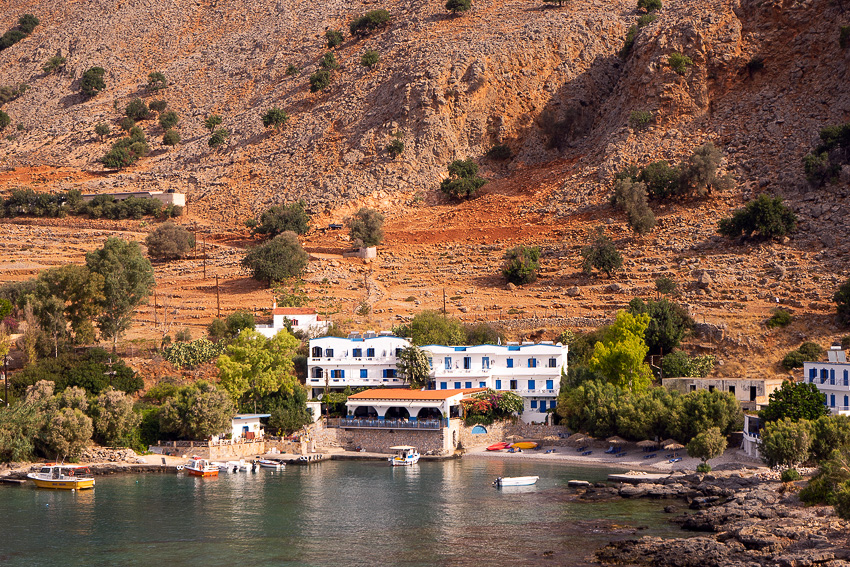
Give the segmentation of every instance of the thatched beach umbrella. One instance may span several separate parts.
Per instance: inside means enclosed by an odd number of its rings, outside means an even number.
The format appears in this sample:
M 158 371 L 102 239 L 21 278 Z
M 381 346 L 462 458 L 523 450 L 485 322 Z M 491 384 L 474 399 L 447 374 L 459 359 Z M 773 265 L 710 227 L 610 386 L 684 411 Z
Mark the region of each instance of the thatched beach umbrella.
M 613 436 L 605 440 L 608 443 L 614 445 L 624 444 L 628 442 L 624 439 L 618 436 Z
M 675 442 L 668 444 L 664 445 L 664 449 L 667 450 L 671 450 L 675 451 L 680 450 L 686 448 L 681 444 L 677 442 Z
M 571 435 L 567 438 L 566 442 L 571 445 L 578 445 L 582 443 L 588 439 L 584 434 L 576 433 Z
M 678 443 L 676 440 L 672 439 L 665 439 L 658 444 L 665 449 L 667 445 Z
M 644 448 L 655 447 L 659 444 L 655 441 L 651 440 L 645 440 L 638 442 L 636 445 L 639 447 Z

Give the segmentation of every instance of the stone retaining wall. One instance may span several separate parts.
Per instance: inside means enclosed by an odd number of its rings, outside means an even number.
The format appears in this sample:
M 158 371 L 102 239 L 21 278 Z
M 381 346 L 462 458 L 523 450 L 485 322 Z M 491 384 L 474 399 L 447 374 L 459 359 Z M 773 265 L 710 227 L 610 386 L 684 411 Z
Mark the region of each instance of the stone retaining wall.
M 462 447 L 467 449 L 489 445 L 501 441 L 510 441 L 509 437 L 513 436 L 518 438 L 535 440 L 547 445 L 558 446 L 565 446 L 565 439 L 569 436 L 569 432 L 564 426 L 553 426 L 523 423 L 520 419 L 515 422 L 509 421 L 495 422 L 491 425 L 483 426 L 488 432 L 484 434 L 472 434 L 473 427 L 463 425 L 458 433 Z M 559 439 L 543 440 L 547 437 L 557 437 Z
M 228 444 L 209 446 L 177 447 L 170 445 L 151 446 L 150 450 L 155 453 L 172 456 L 187 457 L 195 456 L 210 460 L 222 460 L 239 459 L 266 453 L 266 445 L 264 441 L 259 441 L 250 443 Z

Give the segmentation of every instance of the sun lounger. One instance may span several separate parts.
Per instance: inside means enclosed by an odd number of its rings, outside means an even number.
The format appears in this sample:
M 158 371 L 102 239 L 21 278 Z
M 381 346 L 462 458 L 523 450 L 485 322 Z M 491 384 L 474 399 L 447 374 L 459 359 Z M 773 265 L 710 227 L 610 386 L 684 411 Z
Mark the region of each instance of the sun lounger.
M 615 447 L 611 446 L 604 452 L 607 454 L 611 454 L 616 453 L 616 451 Z
M 613 455 L 617 458 L 626 456 L 628 454 L 625 452 L 620 452 Z
M 650 454 L 643 457 L 645 459 L 649 459 L 654 458 L 658 455 L 654 453 L 652 454 Z
M 680 457 L 678 458 L 674 458 L 669 460 L 669 463 L 674 463 L 679 462 L 683 459 Z
M 582 456 L 586 456 L 592 454 L 593 451 L 591 450 L 589 450 L 582 453 Z
M 581 447 L 577 448 L 576 452 L 583 452 L 587 450 L 589 448 L 586 446 Z

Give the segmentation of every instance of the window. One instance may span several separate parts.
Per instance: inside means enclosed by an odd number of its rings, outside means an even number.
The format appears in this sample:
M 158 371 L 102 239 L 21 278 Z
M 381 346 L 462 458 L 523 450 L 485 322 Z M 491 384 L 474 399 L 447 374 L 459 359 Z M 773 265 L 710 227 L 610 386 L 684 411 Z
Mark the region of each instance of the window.
M 334 353 L 333 349 L 326 349 L 325 352 L 325 357 L 333 357 L 333 353 Z
M 695 392 L 696 390 L 696 385 L 692 384 L 690 386 L 690 390 L 691 392 Z
M 317 346 L 312 348 L 312 356 L 315 358 L 321 357 L 323 352 L 322 348 Z
M 360 372 L 360 378 L 366 379 L 367 377 L 368 379 L 368 373 L 367 369 L 361 369 Z
M 463 358 L 463 367 L 466 371 L 467 370 L 471 369 L 471 357 L 468 357 L 468 356 Z
M 480 383 L 479 381 L 479 387 L 482 388 L 486 388 L 486 382 L 481 381 Z
M 549 361 L 548 366 L 551 368 L 555 368 L 557 365 L 557 359 L 555 358 L 549 358 Z
M 729 393 L 730 393 L 735 396 L 736 390 L 735 386 L 729 386 Z
M 489 370 L 490 366 L 490 361 L 489 357 L 482 357 L 482 369 L 485 370 Z
M 835 385 L 835 371 L 834 369 L 830 369 L 830 385 Z
M 850 377 L 848 371 L 849 370 L 844 370 L 843 373 L 843 385 L 846 386 L 850 385 Z
M 356 348 L 352 350 L 352 356 L 356 358 L 361 358 L 362 356 L 362 349 L 360 348 Z
M 530 408 L 533 409 L 537 409 L 538 403 L 536 400 L 531 400 L 530 403 Z
M 529 390 L 533 390 L 536 389 L 536 381 L 534 380 L 528 380 L 528 388 Z
M 401 348 L 396 348 L 395 351 L 395 356 L 397 357 L 401 356 L 401 354 L 403 349 Z
M 713 392 L 715 390 L 715 386 L 713 385 L 709 385 L 708 390 L 709 392 Z
M 367 357 L 371 358 L 375 356 L 375 349 L 373 348 L 367 348 Z
M 510 380 L 510 389 L 512 390 L 516 390 L 517 388 L 517 380 Z
M 833 394 L 831 395 L 830 396 L 830 407 L 835 407 L 835 395 Z
M 542 400 L 541 399 L 539 409 L 541 413 L 546 411 L 546 401 Z
M 529 358 L 528 361 L 528 368 L 536 368 L 537 364 L 537 362 L 535 358 Z
M 383 372 L 383 378 L 395 378 L 396 376 L 396 369 L 384 369 Z
M 464 387 L 468 389 L 472 388 L 472 382 L 470 381 L 466 381 Z
M 447 382 L 440 382 L 440 389 L 447 389 Z
M 810 368 L 809 376 L 810 380 L 808 380 L 812 383 L 814 382 L 816 377 L 817 377 L 817 370 L 814 368 Z
M 496 390 L 500 390 L 502 387 L 502 381 L 497 379 L 495 382 L 495 388 Z
M 454 389 L 461 389 L 461 382 L 455 382 L 454 385 Z
M 549 390 L 553 390 L 554 388 L 553 380 L 546 380 L 546 389 Z
M 323 376 L 323 369 L 321 368 L 314 368 L 313 371 L 313 378 L 322 378 Z
M 452 366 L 452 362 L 451 357 L 446 357 L 444 358 L 445 368 L 447 370 L 451 370 Z
M 850 406 L 850 396 L 846 395 L 844 397 L 844 409 L 848 409 L 848 406 Z
M 334 370 L 331 370 L 331 378 L 337 378 L 337 379 L 345 377 L 344 370 L 338 369 Z
M 514 366 L 514 362 L 513 358 L 508 358 L 507 361 L 507 368 L 513 368 Z
M 820 372 L 820 384 L 824 384 L 828 378 L 828 371 L 826 368 L 822 368 Z

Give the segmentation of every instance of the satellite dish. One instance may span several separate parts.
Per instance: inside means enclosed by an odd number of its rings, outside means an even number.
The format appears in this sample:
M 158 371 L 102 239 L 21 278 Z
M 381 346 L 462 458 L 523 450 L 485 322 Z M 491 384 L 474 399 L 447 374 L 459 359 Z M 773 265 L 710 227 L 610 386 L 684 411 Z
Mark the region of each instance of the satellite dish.
M 322 400 L 323 396 L 324 395 L 320 393 L 321 394 L 318 394 L 317 398 L 320 402 Z

